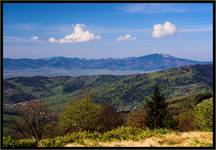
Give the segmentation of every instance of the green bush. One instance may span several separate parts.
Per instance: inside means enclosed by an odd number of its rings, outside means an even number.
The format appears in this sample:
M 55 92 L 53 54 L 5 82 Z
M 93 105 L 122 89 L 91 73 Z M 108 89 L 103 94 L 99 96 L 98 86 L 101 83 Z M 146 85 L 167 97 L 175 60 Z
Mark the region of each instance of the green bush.
M 138 128 L 126 127 L 119 127 L 119 128 L 106 132 L 105 133 L 101 135 L 101 140 L 104 141 L 122 140 L 132 140 L 133 138 L 134 137 L 142 132 L 142 130 Z
M 108 141 L 112 141 L 131 140 L 139 140 L 147 138 L 152 136 L 159 135 L 167 134 L 167 133 L 171 132 L 171 130 L 165 129 L 157 129 L 153 130 L 147 129 L 143 130 L 138 128 L 127 127 L 123 127 L 123 126 L 118 128 L 104 133 L 92 132 L 78 132 L 70 134 L 64 135 L 66 136 L 61 136 L 53 138 L 40 140 L 38 143 L 39 147 L 62 147 L 66 144 L 71 143 L 83 143 L 86 139 L 94 141 L 104 141 L 102 142 Z
M 60 136 L 53 138 L 44 139 L 39 141 L 38 144 L 39 147 L 61 147 L 68 143 L 76 142 L 75 141 L 76 137 L 72 135 L 74 135 L 75 134 L 68 136 L 69 135 L 64 136 Z
M 143 130 L 138 128 L 127 127 L 123 127 L 123 126 L 118 128 L 107 132 L 103 134 L 101 134 L 101 136 L 100 140 L 103 141 L 109 141 L 126 140 L 139 140 L 143 139 L 156 135 L 160 135 L 165 134 L 171 132 L 171 130 L 165 129 L 157 129 L 153 130 L 147 129 Z
M 23 139 L 15 141 L 17 142 L 17 147 L 20 148 L 32 148 L 37 147 L 37 141 L 29 140 L 31 139 Z
M 158 129 L 153 130 L 153 134 L 156 135 L 162 135 L 167 134 L 172 132 L 174 131 L 170 129 L 160 128 Z M 151 129 L 150 131 L 152 131 Z
M 205 100 L 200 103 L 195 107 L 196 116 L 197 120 L 196 118 L 196 123 L 197 127 L 201 130 L 208 131 L 212 131 L 213 129 L 213 99 L 211 98 L 206 100 Z
M 35 141 L 28 139 L 15 140 L 8 136 L 7 137 L 3 137 L 3 147 L 6 148 L 33 148 L 37 147 L 37 141 Z
M 139 128 L 125 127 L 120 127 L 118 128 L 104 133 L 92 132 L 77 132 L 70 134 L 68 134 L 64 136 L 60 136 L 55 138 L 45 139 L 39 141 L 39 146 L 42 147 L 60 147 L 65 145 L 66 144 L 75 142 L 77 143 L 81 143 L 86 139 L 97 141 L 108 141 L 127 140 L 137 140 L 142 138 L 145 137 L 147 132 L 144 135 L 143 132 L 145 130 L 137 129 Z
M 41 147 L 61 147 L 68 143 L 72 143 L 75 142 L 79 143 L 83 141 L 85 139 L 92 139 L 96 140 L 99 139 L 99 133 L 95 132 L 91 133 L 92 132 L 75 132 L 75 133 L 64 135 L 66 136 L 59 136 L 54 138 L 44 139 L 39 141 L 38 144 Z
M 5 137 L 3 137 L 3 147 L 6 148 L 10 148 L 8 147 L 13 148 L 15 147 L 15 141 L 9 136 Z
M 86 98 L 79 101 L 73 101 L 67 105 L 66 106 L 62 115 L 60 118 L 60 128 L 65 129 L 66 129 L 69 131 L 93 131 L 98 130 L 99 126 L 98 121 L 100 109 L 100 107 L 99 105 L 92 102 L 91 102 L 89 98 Z
M 61 137 L 54 137 L 56 138 L 43 139 L 38 142 L 38 146 L 41 147 L 59 147 L 63 146 L 65 138 Z

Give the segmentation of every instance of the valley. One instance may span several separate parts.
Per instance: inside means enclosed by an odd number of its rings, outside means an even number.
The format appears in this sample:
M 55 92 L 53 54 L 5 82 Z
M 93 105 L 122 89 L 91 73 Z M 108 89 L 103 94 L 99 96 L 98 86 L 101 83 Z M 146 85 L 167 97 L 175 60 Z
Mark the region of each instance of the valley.
M 124 119 L 121 123 L 122 127 L 107 132 L 107 134 L 118 134 L 119 130 L 128 130 L 127 120 L 130 119 L 130 115 L 136 112 L 146 105 L 147 101 L 152 98 L 154 91 L 155 85 L 159 86 L 161 94 L 165 97 L 168 106 L 169 114 L 173 116 L 174 121 L 169 123 L 174 130 L 179 129 L 184 131 L 188 131 L 187 126 L 179 125 L 179 117 L 185 112 L 195 111 L 196 107 L 204 102 L 208 99 L 208 103 L 212 101 L 213 91 L 213 65 L 209 62 L 199 62 L 177 58 L 169 55 L 153 54 L 144 57 L 134 58 L 98 60 L 105 63 L 96 63 L 97 60 L 88 60 L 74 59 L 77 61 L 71 62 L 73 59 L 64 58 L 62 57 L 46 59 L 34 60 L 23 59 L 19 60 L 12 60 L 4 59 L 3 102 L 3 131 L 5 135 L 19 136 L 19 128 L 15 130 L 13 128 L 18 124 L 14 121 L 22 119 L 23 116 L 17 112 L 20 108 L 24 108 L 30 105 L 34 106 L 34 103 L 42 103 L 48 110 L 50 115 L 54 117 L 51 119 L 54 124 L 49 126 L 61 126 L 60 120 L 65 109 L 72 103 L 78 103 L 85 99 L 88 94 L 91 98 L 91 102 L 98 105 L 107 105 L 117 112 L 117 116 L 121 114 Z M 153 133 L 150 139 L 140 138 L 141 141 L 128 140 L 124 141 L 114 142 L 98 141 L 94 139 L 87 139 L 80 137 L 82 141 L 63 143 L 74 147 L 91 146 L 130 146 L 136 144 L 142 146 L 149 145 L 145 142 L 155 137 L 159 142 L 153 143 L 153 146 L 175 146 L 168 143 L 160 144 L 164 139 L 153 136 L 154 131 L 148 131 Z M 56 136 L 60 133 L 64 135 L 63 131 L 56 129 L 56 133 L 48 133 L 51 135 Z M 194 136 L 191 143 L 186 143 L 191 145 L 204 144 L 202 143 L 193 143 Z M 191 124 L 189 124 L 189 131 L 196 127 Z M 128 125 L 134 128 L 129 130 L 136 130 L 134 125 Z M 147 132 L 145 128 L 144 132 L 139 129 L 138 133 Z M 126 135 L 123 134 L 118 136 L 120 139 Z M 78 136 L 86 133 L 78 132 Z M 49 141 L 55 141 L 57 137 L 53 139 L 49 139 Z M 210 140 L 206 143 L 207 145 L 211 145 Z M 175 132 L 171 135 L 178 137 Z M 169 137 L 169 133 L 167 138 L 164 137 L 165 142 Z M 113 119 L 110 115 L 107 119 Z M 134 135 L 134 138 L 138 138 L 138 135 Z M 47 143 L 41 146 L 47 147 Z M 39 141 L 37 146 L 41 147 Z M 43 143 L 45 139 L 40 141 Z M 183 119 L 180 123 L 185 121 Z M 101 134 L 102 137 L 106 135 Z M 177 143 L 185 145 L 184 143 Z M 113 71 L 111 68 L 115 68 Z M 171 142 L 175 142 L 173 139 Z M 73 67 L 75 64 L 76 68 Z
M 206 65 L 194 65 L 171 69 L 164 71 L 160 71 L 146 74 L 128 75 L 123 76 L 105 75 L 86 76 L 74 77 L 67 76 L 49 77 L 36 76 L 32 77 L 20 77 L 12 78 L 4 80 L 4 103 L 14 103 L 32 100 L 37 99 L 41 99 L 53 108 L 57 108 L 61 109 L 63 105 L 70 100 L 77 99 L 81 99 L 83 89 L 89 88 L 93 93 L 93 101 L 98 103 L 105 102 L 112 105 L 116 107 L 124 107 L 125 110 L 129 110 L 137 105 L 142 104 L 152 91 L 154 84 L 158 84 L 161 86 L 162 92 L 168 99 L 172 99 L 176 97 L 186 96 L 190 96 L 195 94 L 208 92 L 211 93 L 212 91 L 212 65 Z
M 11 125 L 13 125 L 15 120 L 19 119 L 21 116 L 15 110 L 26 106 L 30 103 L 38 102 L 43 103 L 53 116 L 57 116 L 62 115 L 62 113 L 71 102 L 76 102 L 86 97 L 86 93 L 90 93 L 92 102 L 99 104 L 106 104 L 113 107 L 118 112 L 124 114 L 124 118 L 140 109 L 151 98 L 155 85 L 159 85 L 161 93 L 166 97 L 166 101 L 168 105 L 170 115 L 174 116 L 175 120 L 185 111 L 191 111 L 207 99 L 211 103 L 213 94 L 213 87 L 212 83 L 213 77 L 213 64 L 196 64 L 194 65 L 190 65 L 142 74 L 141 73 L 128 75 L 97 75 L 87 76 L 87 75 L 75 77 L 71 76 L 59 76 L 49 77 L 41 76 L 19 77 L 4 79 L 3 84 L 3 130 L 5 135 L 16 135 L 17 133 L 11 130 Z M 102 142 L 94 141 L 95 139 L 88 140 L 81 137 L 82 141 L 77 143 L 64 143 L 70 146 L 76 147 L 89 146 L 130 146 L 135 144 L 142 146 L 149 146 L 144 143 L 149 140 L 152 138 L 141 141 L 124 141 L 120 140 L 119 142 Z M 165 142 L 161 145 L 161 141 L 166 140 L 170 136 L 162 138 L 154 137 L 158 139 L 158 142 L 152 144 L 153 146 L 176 146 Z M 193 141 L 194 137 L 191 137 L 192 143 L 177 143 L 179 144 L 193 145 L 195 146 L 204 144 L 201 141 L 197 143 L 193 143 Z M 205 144 L 208 145 L 212 145 L 209 139 Z M 177 138 L 181 138 L 176 135 L 171 134 Z M 111 133 L 115 131 L 107 131 L 107 135 L 109 132 Z M 191 133 L 184 133 L 191 135 Z M 175 142 L 173 139 L 171 142 Z M 116 129 L 117 131 L 121 129 Z
M 17 2 L 9 3 L 3 0 L 2 5 L 2 31 L 1 46 L 2 58 L 1 62 L 2 70 L 2 100 L 1 149 L 17 149 L 76 148 L 142 147 L 197 148 L 208 149 L 215 148 L 214 138 L 215 124 L 215 85 L 214 30 L 214 4 L 210 1 L 203 3 L 199 2 L 187 3 L 157 2 L 151 3 L 143 1 L 125 2 L 127 1 L 105 2 L 99 1 L 94 3 L 90 1 L 82 3 L 75 2 L 49 3 L 36 2 L 31 3 Z

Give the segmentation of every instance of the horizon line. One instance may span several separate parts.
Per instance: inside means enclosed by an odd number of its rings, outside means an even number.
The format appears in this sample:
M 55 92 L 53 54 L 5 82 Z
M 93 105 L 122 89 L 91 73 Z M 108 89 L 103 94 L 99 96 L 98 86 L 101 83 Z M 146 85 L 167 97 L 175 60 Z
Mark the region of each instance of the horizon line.
M 4 57 L 1 58 L 6 59 L 17 59 L 15 60 L 22 59 L 29 59 L 33 60 L 44 59 L 61 58 L 76 59 L 94 60 L 107 59 L 120 59 L 135 58 L 143 57 L 151 55 L 166 55 L 170 57 L 173 57 L 181 59 L 185 59 L 194 61 L 205 62 L 213 62 L 213 58 L 212 60 L 197 60 L 189 58 L 180 57 L 171 55 L 166 53 L 151 53 L 149 54 L 137 56 L 121 57 L 109 57 L 93 58 L 79 57 L 75 57 L 59 56 L 44 57 L 36 58 L 24 57 L 20 58 Z

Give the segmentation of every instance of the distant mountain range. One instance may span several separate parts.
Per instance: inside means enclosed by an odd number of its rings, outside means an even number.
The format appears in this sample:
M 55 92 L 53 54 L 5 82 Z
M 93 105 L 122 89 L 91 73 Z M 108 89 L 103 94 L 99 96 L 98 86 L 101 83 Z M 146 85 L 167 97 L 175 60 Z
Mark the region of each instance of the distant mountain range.
M 77 58 L 55 57 L 39 59 L 18 59 L 4 58 L 3 60 L 4 74 L 4 78 L 20 76 L 31 76 L 38 75 L 47 76 L 70 75 L 70 76 L 89 75 L 107 74 L 116 75 L 121 75 L 141 73 L 156 71 L 161 70 L 189 65 L 198 64 L 205 64 L 211 62 L 203 62 L 185 59 L 179 58 L 165 54 L 151 54 L 146 56 L 138 57 L 119 58 L 115 59 L 111 58 L 103 59 L 83 59 Z

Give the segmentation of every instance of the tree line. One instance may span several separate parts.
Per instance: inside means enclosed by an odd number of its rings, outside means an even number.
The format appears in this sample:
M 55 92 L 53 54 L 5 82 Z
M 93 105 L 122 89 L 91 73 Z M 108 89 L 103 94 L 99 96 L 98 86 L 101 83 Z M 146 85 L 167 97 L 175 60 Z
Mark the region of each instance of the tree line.
M 213 111 L 212 104 L 208 103 L 193 110 L 184 111 L 177 115 L 173 115 L 170 111 L 168 102 L 166 101 L 166 97 L 162 95 L 158 86 L 155 86 L 154 90 L 150 98 L 145 100 L 145 102 L 143 105 L 136 109 L 127 113 L 118 110 L 114 107 L 106 103 L 100 104 L 92 102 L 92 96 L 89 90 L 85 91 L 85 95 L 83 99 L 79 100 L 74 100 L 67 104 L 64 109 L 61 113 L 57 114 L 50 112 L 46 106 L 42 102 L 38 101 L 26 103 L 26 105 L 20 106 L 16 111 L 19 116 L 19 119 L 13 120 L 10 127 L 15 131 L 14 134 L 19 138 L 27 138 L 40 139 L 46 137 L 51 137 L 59 135 L 64 135 L 68 133 L 85 131 L 90 132 L 105 132 L 116 128 L 122 126 L 129 126 L 144 129 L 148 128 L 151 129 L 163 128 L 167 128 L 175 130 L 186 131 L 199 129 L 208 130 L 212 130 L 213 127 L 211 118 L 213 117 Z M 212 116 L 209 116 L 209 113 L 212 114 Z

